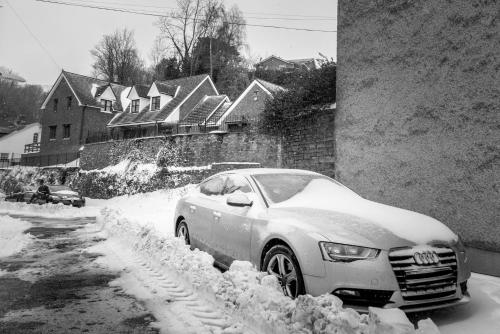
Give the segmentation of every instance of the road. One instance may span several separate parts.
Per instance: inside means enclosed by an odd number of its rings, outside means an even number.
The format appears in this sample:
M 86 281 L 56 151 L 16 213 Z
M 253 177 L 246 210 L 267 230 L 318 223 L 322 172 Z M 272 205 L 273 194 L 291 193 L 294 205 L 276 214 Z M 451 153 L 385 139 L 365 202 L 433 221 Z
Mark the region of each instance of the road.
M 155 318 L 142 303 L 124 292 L 120 287 L 110 286 L 109 282 L 118 277 L 119 273 L 99 264 L 94 261 L 101 254 L 89 253 L 85 249 L 102 241 L 95 234 L 82 232 L 80 228 L 92 222 L 92 219 L 66 220 L 31 218 L 22 218 L 33 223 L 33 227 L 24 232 L 34 236 L 34 242 L 21 252 L 13 256 L 0 259 L 0 270 L 4 272 L 0 277 L 0 333 L 151 333 L 160 332 L 154 326 Z

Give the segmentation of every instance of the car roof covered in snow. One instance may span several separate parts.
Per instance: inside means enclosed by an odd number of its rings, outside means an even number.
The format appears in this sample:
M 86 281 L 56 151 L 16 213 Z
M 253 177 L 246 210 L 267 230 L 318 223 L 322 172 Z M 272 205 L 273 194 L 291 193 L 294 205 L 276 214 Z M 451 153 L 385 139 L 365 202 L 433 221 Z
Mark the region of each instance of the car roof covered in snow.
M 215 175 L 232 174 L 251 175 L 274 174 L 302 174 L 319 175 L 323 175 L 312 171 L 297 169 L 293 169 L 271 168 L 246 168 L 244 169 L 238 169 L 221 172 Z

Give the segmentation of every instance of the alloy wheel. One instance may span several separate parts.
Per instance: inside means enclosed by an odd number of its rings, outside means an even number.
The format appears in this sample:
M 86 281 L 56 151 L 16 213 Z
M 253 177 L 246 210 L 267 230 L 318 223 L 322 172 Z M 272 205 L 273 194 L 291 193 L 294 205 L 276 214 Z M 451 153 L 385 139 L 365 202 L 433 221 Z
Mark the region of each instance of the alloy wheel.
M 179 237 L 183 238 L 185 242 L 185 243 L 189 245 L 189 234 L 188 229 L 185 223 L 183 222 L 181 222 L 178 228 L 177 235 Z
M 283 254 L 275 254 L 270 260 L 267 267 L 267 272 L 277 278 L 285 294 L 290 297 L 295 298 L 299 295 L 299 287 L 296 270 L 292 261 L 289 257 Z

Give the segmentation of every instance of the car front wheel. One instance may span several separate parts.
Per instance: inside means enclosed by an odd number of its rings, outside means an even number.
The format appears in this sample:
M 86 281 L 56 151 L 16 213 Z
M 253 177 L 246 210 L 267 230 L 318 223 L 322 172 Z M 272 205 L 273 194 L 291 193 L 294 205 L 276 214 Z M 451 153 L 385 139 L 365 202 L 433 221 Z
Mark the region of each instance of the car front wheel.
M 278 281 L 286 295 L 292 298 L 296 298 L 297 296 L 305 293 L 304 283 L 301 271 L 297 260 L 293 252 L 289 247 L 282 245 L 275 245 L 265 255 L 263 268 L 267 271 L 267 273 L 277 277 Z
M 176 232 L 176 237 L 180 237 L 184 239 L 185 243 L 188 245 L 190 245 L 189 232 L 187 225 L 184 219 L 178 224 Z

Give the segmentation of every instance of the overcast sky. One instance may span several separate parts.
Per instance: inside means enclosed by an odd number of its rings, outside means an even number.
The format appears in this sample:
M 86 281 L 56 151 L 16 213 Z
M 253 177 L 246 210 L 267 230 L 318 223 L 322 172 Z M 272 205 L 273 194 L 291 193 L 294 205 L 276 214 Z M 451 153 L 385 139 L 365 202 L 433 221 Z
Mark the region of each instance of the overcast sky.
M 0 65 L 10 68 L 21 75 L 30 83 L 49 85 L 54 82 L 62 67 L 66 70 L 87 75 L 91 74 L 92 59 L 89 50 L 93 48 L 104 34 L 108 34 L 119 28 L 127 27 L 135 32 L 135 39 L 142 58 L 148 63 L 153 41 L 160 31 L 154 24 L 154 17 L 45 3 L 34 0 L 0 0 Z M 227 7 L 237 4 L 249 24 L 257 24 L 326 30 L 336 30 L 337 22 L 329 17 L 337 18 L 337 0 L 225 0 Z M 326 32 L 311 32 L 254 27 L 247 27 L 247 43 L 252 57 L 256 59 L 274 54 L 287 59 L 318 57 L 318 51 L 336 60 L 336 50 L 337 38 L 336 33 Z M 66 2 L 85 3 L 98 6 L 116 6 L 137 10 L 169 11 L 166 7 L 176 7 L 176 0 L 54 0 Z M 42 48 L 22 24 L 22 19 L 44 47 Z M 14 13 L 6 1 L 18 12 L 21 21 Z M 47 52 L 54 58 L 56 65 Z

